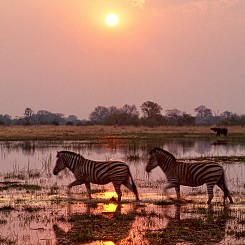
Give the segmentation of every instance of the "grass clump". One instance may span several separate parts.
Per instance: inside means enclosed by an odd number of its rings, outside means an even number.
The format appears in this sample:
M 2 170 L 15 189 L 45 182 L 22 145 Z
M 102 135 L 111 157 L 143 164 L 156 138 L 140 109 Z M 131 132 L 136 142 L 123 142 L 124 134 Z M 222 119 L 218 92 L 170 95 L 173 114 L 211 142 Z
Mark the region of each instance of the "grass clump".
M 0 244 L 7 245 L 13 245 L 17 243 L 9 239 L 5 238 L 4 238 L 0 236 Z
M 38 191 L 42 189 L 42 187 L 38 185 L 28 184 L 15 183 L 11 184 L 3 186 L 0 187 L 0 191 L 6 191 L 10 189 L 24 190 L 22 189 L 24 189 L 28 191 Z

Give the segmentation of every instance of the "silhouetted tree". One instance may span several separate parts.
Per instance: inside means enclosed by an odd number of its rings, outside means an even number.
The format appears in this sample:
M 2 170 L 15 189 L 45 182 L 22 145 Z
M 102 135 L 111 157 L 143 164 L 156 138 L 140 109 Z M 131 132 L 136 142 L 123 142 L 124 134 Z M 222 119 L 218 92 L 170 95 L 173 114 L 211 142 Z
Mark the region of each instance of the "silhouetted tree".
M 89 119 L 95 124 L 103 124 L 103 123 L 108 115 L 109 113 L 109 109 L 107 107 L 103 106 L 97 106 L 94 111 L 90 114 Z
M 0 115 L 0 121 L 1 123 L 0 124 L 3 125 L 11 125 L 13 122 L 13 120 L 12 120 L 10 115 L 6 114 L 4 115 Z
M 151 118 L 155 118 L 161 116 L 161 113 L 162 107 L 156 103 L 155 102 L 147 101 L 148 102 L 144 102 L 141 106 L 141 109 L 143 113 L 143 117 L 146 118 L 150 119 Z
M 60 113 L 52 113 L 48 111 L 44 110 L 39 110 L 36 115 L 36 119 L 38 123 L 38 124 L 43 125 L 64 125 L 65 123 L 65 121 L 64 114 Z
M 196 123 L 199 124 L 206 125 L 204 124 L 208 125 L 212 123 L 213 114 L 211 109 L 210 109 L 203 105 L 200 105 L 200 106 L 194 109 L 194 110 L 196 113 Z
M 31 118 L 34 113 L 31 108 L 26 108 L 24 112 L 24 116 L 26 123 L 26 125 L 30 125 L 31 123 Z
M 166 113 L 168 125 L 176 125 L 180 126 L 189 125 L 194 125 L 195 123 L 195 118 L 189 114 L 185 113 L 187 112 L 181 112 L 180 110 L 176 109 L 172 109 L 170 110 L 166 110 Z
M 147 101 L 148 102 L 144 102 L 141 106 L 141 109 L 143 114 L 142 123 L 149 126 L 155 126 L 163 124 L 163 117 L 161 114 L 162 107 L 156 103 L 155 102 Z

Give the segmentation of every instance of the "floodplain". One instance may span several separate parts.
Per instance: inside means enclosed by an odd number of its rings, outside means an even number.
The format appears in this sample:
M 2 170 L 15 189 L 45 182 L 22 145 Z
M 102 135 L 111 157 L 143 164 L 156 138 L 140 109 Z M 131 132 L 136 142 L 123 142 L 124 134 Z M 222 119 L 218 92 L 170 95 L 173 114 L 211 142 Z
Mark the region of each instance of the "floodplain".
M 198 129 L 184 128 L 168 130 L 151 128 L 139 131 L 139 128 L 124 129 L 114 127 L 91 129 L 82 131 L 83 127 L 79 127 L 80 135 L 75 127 L 64 128 L 54 127 L 48 131 L 55 137 L 48 137 L 48 133 L 41 137 L 41 130 L 26 127 L 23 134 L 22 128 L 12 128 L 12 136 L 2 133 L 11 129 L 6 127 L 2 132 L 0 146 L 1 161 L 0 170 L 0 244 L 14 244 L 21 245 L 38 244 L 42 245 L 71 244 L 109 245 L 118 244 L 245 244 L 245 168 L 245 140 L 243 127 L 231 129 L 228 137 L 217 138 L 206 128 Z M 166 178 L 160 168 L 154 169 L 150 175 L 146 174 L 145 169 L 149 150 L 154 147 L 160 147 L 170 152 L 183 161 L 198 161 L 209 160 L 218 162 L 225 168 L 227 182 L 235 203 L 223 205 L 223 192 L 215 187 L 215 197 L 212 205 L 206 205 L 207 194 L 205 185 L 194 188 L 188 187 L 181 187 L 181 202 L 176 202 L 174 189 L 164 193 L 162 188 L 166 183 Z M 57 176 L 53 176 L 52 171 L 55 164 L 56 153 L 61 150 L 70 150 L 81 154 L 86 158 L 96 160 L 120 160 L 126 162 L 129 166 L 140 194 L 140 203 L 136 202 L 133 194 L 123 187 L 122 202 L 119 206 L 115 200 L 117 197 L 111 184 L 103 186 L 92 185 L 92 192 L 93 200 L 89 202 L 85 186 L 73 187 L 71 196 L 67 197 L 66 186 L 75 179 L 70 172 L 65 170 Z M 74 139 L 69 135 L 72 129 L 74 133 Z

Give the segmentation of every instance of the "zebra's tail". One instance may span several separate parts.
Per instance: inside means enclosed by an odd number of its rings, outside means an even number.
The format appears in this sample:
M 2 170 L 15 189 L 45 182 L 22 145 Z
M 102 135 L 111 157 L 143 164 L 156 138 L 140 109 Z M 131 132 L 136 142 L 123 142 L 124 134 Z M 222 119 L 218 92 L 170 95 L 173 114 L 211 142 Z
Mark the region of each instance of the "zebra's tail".
M 136 200 L 139 201 L 138 191 L 134 181 L 131 174 L 130 170 L 129 169 L 129 174 L 131 179 L 133 191 L 136 197 Z

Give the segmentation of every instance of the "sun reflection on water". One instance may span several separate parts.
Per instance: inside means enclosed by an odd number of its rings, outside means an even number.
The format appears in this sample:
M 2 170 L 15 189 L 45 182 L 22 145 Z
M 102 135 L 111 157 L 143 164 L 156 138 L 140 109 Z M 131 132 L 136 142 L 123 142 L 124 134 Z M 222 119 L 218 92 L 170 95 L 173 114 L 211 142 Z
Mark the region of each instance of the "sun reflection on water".
M 116 192 L 111 191 L 107 191 L 103 193 L 104 197 L 108 199 L 112 199 L 110 198 L 115 197 L 117 200 L 117 196 Z
M 104 204 L 103 207 L 104 212 L 115 212 L 117 208 L 118 205 L 116 204 L 111 203 L 107 204 Z
M 111 241 L 95 241 L 97 242 L 88 243 L 84 244 L 83 242 L 83 245 L 115 245 L 115 243 Z M 78 244 L 81 245 L 82 245 L 82 244 Z

